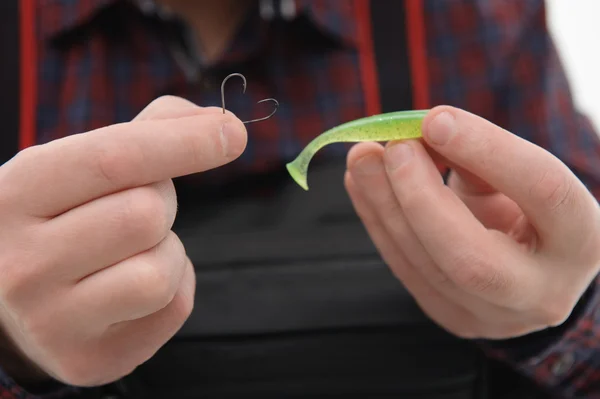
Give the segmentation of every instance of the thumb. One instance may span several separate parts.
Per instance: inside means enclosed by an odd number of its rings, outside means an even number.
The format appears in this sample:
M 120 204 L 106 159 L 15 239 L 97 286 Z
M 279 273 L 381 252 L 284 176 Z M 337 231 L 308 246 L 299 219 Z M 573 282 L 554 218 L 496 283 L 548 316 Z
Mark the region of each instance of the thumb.
M 434 109 L 428 114 L 423 124 L 423 136 L 428 145 L 455 165 L 470 173 L 516 202 L 541 235 L 563 246 L 591 228 L 589 217 L 595 211 L 591 196 L 585 187 L 561 161 L 544 149 L 517 136 L 482 118 L 454 107 L 442 106 Z M 472 188 L 473 184 L 466 187 Z

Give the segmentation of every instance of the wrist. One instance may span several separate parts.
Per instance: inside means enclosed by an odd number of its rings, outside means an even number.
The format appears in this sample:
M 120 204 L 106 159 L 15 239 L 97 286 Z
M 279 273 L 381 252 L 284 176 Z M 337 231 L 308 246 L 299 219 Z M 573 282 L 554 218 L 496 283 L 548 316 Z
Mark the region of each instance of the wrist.
M 567 319 L 560 325 L 517 337 L 499 340 L 477 340 L 477 343 L 485 350 L 493 354 L 497 353 L 502 357 L 506 357 L 512 362 L 521 362 L 533 357 L 544 351 L 565 336 L 568 331 L 574 328 L 584 315 L 588 313 L 590 306 L 596 306 L 592 299 L 596 298 L 595 294 L 598 289 L 596 279 L 594 279 L 580 298 Z

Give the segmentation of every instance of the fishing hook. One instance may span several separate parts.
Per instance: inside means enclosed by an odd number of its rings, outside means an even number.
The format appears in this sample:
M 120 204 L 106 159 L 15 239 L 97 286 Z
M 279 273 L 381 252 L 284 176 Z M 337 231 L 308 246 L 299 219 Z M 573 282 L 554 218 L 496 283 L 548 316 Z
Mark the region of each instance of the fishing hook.
M 243 95 L 246 91 L 247 83 L 245 76 L 239 73 L 232 73 L 226 77 L 223 81 L 221 85 L 221 91 L 222 107 L 224 115 L 226 110 L 225 105 L 225 95 L 224 91 L 225 83 L 232 77 L 236 76 L 240 77 L 243 81 Z M 279 102 L 273 98 L 268 98 L 258 101 L 257 104 L 265 102 L 270 101 L 274 102 L 275 108 L 271 114 L 265 117 L 248 121 L 242 123 L 247 124 L 266 120 L 272 117 L 277 111 L 279 106 Z

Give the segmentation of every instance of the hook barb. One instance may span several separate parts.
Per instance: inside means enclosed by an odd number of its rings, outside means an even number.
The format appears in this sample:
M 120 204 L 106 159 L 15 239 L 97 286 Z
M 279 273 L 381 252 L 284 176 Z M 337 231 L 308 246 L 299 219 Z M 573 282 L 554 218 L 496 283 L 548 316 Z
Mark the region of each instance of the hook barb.
M 223 81 L 221 85 L 221 95 L 223 115 L 226 111 L 225 102 L 225 90 L 224 90 L 226 82 L 231 78 L 235 76 L 240 77 L 243 81 L 243 94 L 245 94 L 247 86 L 247 82 L 245 76 L 240 73 L 232 73 L 226 77 Z M 272 98 L 269 98 L 258 101 L 257 104 L 269 101 L 273 102 L 276 105 L 272 113 L 265 117 L 242 122 L 245 124 L 247 124 L 266 120 L 272 117 L 277 111 L 279 107 L 279 103 L 276 99 Z

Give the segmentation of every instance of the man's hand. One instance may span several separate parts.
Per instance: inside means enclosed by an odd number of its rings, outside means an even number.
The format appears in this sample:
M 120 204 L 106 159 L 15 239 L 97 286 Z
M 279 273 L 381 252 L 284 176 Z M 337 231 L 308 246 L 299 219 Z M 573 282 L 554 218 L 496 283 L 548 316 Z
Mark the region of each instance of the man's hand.
M 424 144 L 420 141 L 389 143 L 385 148 L 375 143 L 359 143 L 350 151 L 345 183 L 356 210 L 385 261 L 429 316 L 453 334 L 466 338 L 510 338 L 561 324 L 569 315 L 578 300 L 600 269 L 600 212 L 598 203 L 568 168 L 550 153 L 472 114 L 450 107 L 438 107 L 430 112 L 423 123 Z M 451 166 L 452 170 L 447 187 L 431 158 Z
M 111 382 L 125 375 L 152 356 L 181 327 L 193 308 L 196 275 L 181 242 L 171 229 L 176 213 L 176 195 L 171 178 L 219 167 L 237 158 L 244 150 L 247 138 L 244 124 L 229 113 L 224 115 L 220 108 L 200 108 L 182 99 L 165 97 L 153 102 L 133 121 L 62 139 L 24 150 L 0 169 L 0 325 L 23 356 L 50 376 L 69 384 L 88 386 Z

